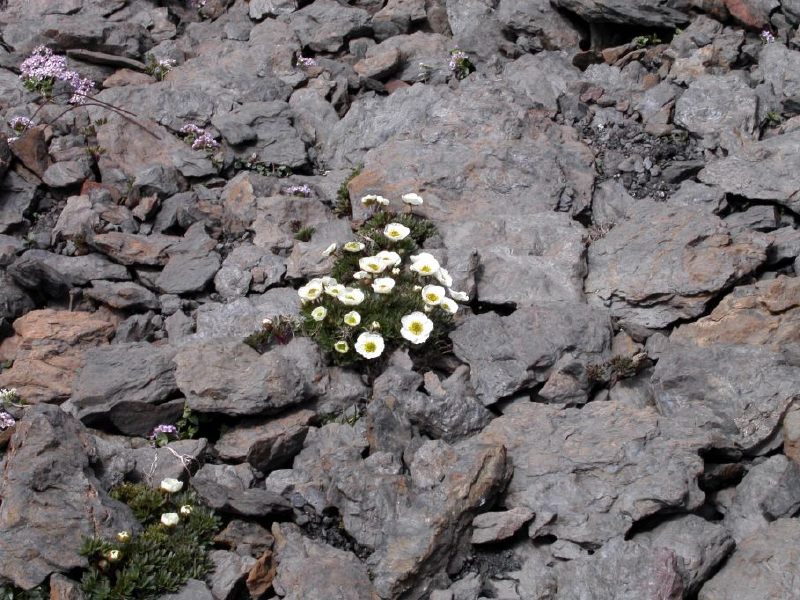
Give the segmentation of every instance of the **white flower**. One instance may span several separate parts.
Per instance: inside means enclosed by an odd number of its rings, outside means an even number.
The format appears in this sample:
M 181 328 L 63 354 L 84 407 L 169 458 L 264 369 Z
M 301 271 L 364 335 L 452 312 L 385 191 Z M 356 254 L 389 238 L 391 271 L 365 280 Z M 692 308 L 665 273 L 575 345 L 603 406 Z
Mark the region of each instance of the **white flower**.
M 118 532 L 116 536 L 117 540 L 121 543 L 127 543 L 131 538 L 131 534 L 127 530 L 123 530 L 123 531 Z
M 416 311 L 408 315 L 402 316 L 401 321 L 402 326 L 401 331 L 402 337 L 414 344 L 422 344 L 427 340 L 433 328 L 433 322 L 422 312 Z
M 443 287 L 434 285 L 426 285 L 421 289 L 422 298 L 425 303 L 430 306 L 435 306 L 441 303 L 445 295 L 445 290 Z
M 391 202 L 386 198 L 379 195 L 377 196 L 376 197 L 376 202 L 380 205 L 384 206 L 388 206 Z
M 370 276 L 369 275 L 366 271 L 358 271 L 353 274 L 353 278 L 357 280 L 363 279 Z
M 375 279 L 372 285 L 373 291 L 378 294 L 389 294 L 395 286 L 395 280 L 389 277 Z
M 450 294 L 453 299 L 460 302 L 468 302 L 469 298 L 468 294 L 460 291 L 456 291 L 452 289 L 449 289 Z
M 176 526 L 179 522 L 179 515 L 173 512 L 171 513 L 166 513 L 162 514 L 160 520 L 163 525 L 168 527 L 172 527 Z
M 440 267 L 438 271 L 435 273 L 435 277 L 439 283 L 449 288 L 453 285 L 453 281 L 448 271 L 444 268 Z
M 360 314 L 356 311 L 350 311 L 344 315 L 343 320 L 346 325 L 353 327 L 359 325 L 361 322 L 361 318 Z
M 387 268 L 387 263 L 374 256 L 359 258 L 359 268 L 368 273 L 377 274 L 382 272 Z
M 356 241 L 351 241 L 344 244 L 343 247 L 344 250 L 350 252 L 359 252 L 364 249 L 365 245 L 364 243 Z
M 337 341 L 334 345 L 334 349 L 338 352 L 343 354 L 349 351 L 349 346 L 346 341 L 342 340 L 339 341 Z
M 191 515 L 193 511 L 193 507 L 190 505 L 182 505 L 180 508 L 180 514 L 183 516 L 187 516 Z
M 361 198 L 361 202 L 363 206 L 368 207 L 377 204 L 385 206 L 389 204 L 389 200 L 379 195 L 370 194 L 372 195 L 367 195 Z
M 313 280 L 298 289 L 298 295 L 304 300 L 309 301 L 313 301 L 319 298 L 323 291 L 323 285 L 321 281 Z
M 337 247 L 337 243 L 331 243 L 322 253 L 323 256 L 329 256 L 333 254 L 336 250 L 338 246 Z
M 337 297 L 339 301 L 348 306 L 355 306 L 360 304 L 364 301 L 365 297 L 364 293 L 360 290 L 355 288 L 345 288 L 343 292 Z
M 326 294 L 331 296 L 336 297 L 344 291 L 344 286 L 340 284 L 336 283 L 336 284 L 325 286 L 324 290 Z
M 273 323 L 272 319 L 266 318 L 262 320 L 262 326 L 265 327 L 271 326 Z
M 424 276 L 434 275 L 439 270 L 440 266 L 437 260 L 429 253 L 424 252 L 411 257 L 412 262 L 410 269 Z
M 326 308 L 322 306 L 318 306 L 313 310 L 311 312 L 311 316 L 314 320 L 318 322 L 322 321 L 326 317 L 328 312 Z
M 385 263 L 389 266 L 396 267 L 402 262 L 402 258 L 397 252 L 384 250 L 379 252 L 374 257 L 381 261 Z
M 370 326 L 370 329 L 374 331 L 376 330 L 380 330 L 381 329 L 381 325 L 380 324 L 378 321 L 373 321 Z
M 459 308 L 458 304 L 450 298 L 444 297 L 439 306 L 447 312 L 451 314 L 456 314 Z
M 107 559 L 111 562 L 116 562 L 120 560 L 121 556 L 121 554 L 119 550 L 114 549 L 109 551 L 107 555 Z
M 172 478 L 166 478 L 161 481 L 160 485 L 160 489 L 166 492 L 170 493 L 174 493 L 178 492 L 183 488 L 183 484 L 180 480 Z
M 383 233 L 387 238 L 393 241 L 399 241 L 405 239 L 411 233 L 409 228 L 399 223 L 390 223 L 385 226 Z
M 402 196 L 402 201 L 406 204 L 413 206 L 417 206 L 423 204 L 423 198 L 415 193 L 407 193 Z
M 400 270 L 399 268 L 393 268 L 391 272 L 394 275 L 399 275 L 401 271 Z
M 370 359 L 376 358 L 382 354 L 385 344 L 382 336 L 376 333 L 362 332 L 356 340 L 355 348 L 356 352 L 365 358 Z
M 326 276 L 321 278 L 312 280 L 313 281 L 317 281 L 321 282 L 323 286 L 327 287 L 328 286 L 335 285 L 338 283 L 336 279 L 332 277 L 328 276 Z

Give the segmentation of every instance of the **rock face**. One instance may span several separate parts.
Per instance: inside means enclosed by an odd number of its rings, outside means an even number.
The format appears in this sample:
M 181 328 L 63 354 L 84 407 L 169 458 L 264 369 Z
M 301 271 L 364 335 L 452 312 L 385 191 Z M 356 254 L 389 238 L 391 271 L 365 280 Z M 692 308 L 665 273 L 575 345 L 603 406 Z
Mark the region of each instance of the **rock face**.
M 689 16 L 671 7 L 669 2 L 662 0 L 635 0 L 630 2 L 623 0 L 556 0 L 555 5 L 574 13 L 590 23 L 602 22 L 623 25 L 637 25 L 647 27 L 662 27 L 671 28 L 687 22 Z
M 118 531 L 135 529 L 135 520 L 127 507 L 109 498 L 101 487 L 89 464 L 94 452 L 91 436 L 81 424 L 55 407 L 44 405 L 27 409 L 26 415 L 18 425 L 6 458 L 2 474 L 3 502 L 0 507 L 0 554 L 3 558 L 0 575 L 26 590 L 39 584 L 53 571 L 66 572 L 86 565 L 86 559 L 78 554 L 82 536 L 114 536 Z

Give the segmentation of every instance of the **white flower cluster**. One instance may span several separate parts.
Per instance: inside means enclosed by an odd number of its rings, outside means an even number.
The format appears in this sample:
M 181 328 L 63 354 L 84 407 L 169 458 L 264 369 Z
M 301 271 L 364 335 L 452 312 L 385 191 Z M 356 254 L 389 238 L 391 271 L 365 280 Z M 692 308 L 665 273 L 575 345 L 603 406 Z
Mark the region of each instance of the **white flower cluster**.
M 7 404 L 11 404 L 17 402 L 19 398 L 16 388 L 0 388 L 0 406 Z

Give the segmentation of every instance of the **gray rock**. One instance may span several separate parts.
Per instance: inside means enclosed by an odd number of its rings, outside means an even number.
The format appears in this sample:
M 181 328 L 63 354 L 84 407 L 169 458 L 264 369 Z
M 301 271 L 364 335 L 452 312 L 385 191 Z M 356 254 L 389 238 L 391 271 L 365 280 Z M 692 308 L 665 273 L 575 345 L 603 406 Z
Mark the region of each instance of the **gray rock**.
M 53 405 L 40 405 L 27 408 L 24 418 L 18 422 L 2 472 L 3 502 L 0 511 L 0 576 L 27 590 L 41 583 L 52 573 L 87 567 L 87 560 L 78 553 L 82 537 L 99 536 L 110 538 L 120 530 L 136 531 L 139 527 L 129 509 L 107 495 L 91 468 L 90 459 L 96 452 L 89 432 L 76 420 Z
M 800 210 L 800 198 L 795 194 L 800 184 L 800 131 L 794 131 L 751 144 L 728 156 L 711 161 L 698 175 L 699 180 L 704 183 L 717 186 L 725 192 L 754 200 L 767 200 L 779 203 L 794 211 Z
M 529 521 L 534 517 L 533 511 L 525 507 L 520 506 L 507 511 L 484 513 L 476 516 L 472 523 L 474 529 L 472 534 L 471 543 L 480 544 L 500 541 L 511 537 Z
M 0 266 L 5 267 L 13 262 L 18 254 L 22 253 L 24 249 L 24 244 L 22 240 L 11 236 L 0 234 Z
M 506 318 L 492 313 L 468 317 L 450 334 L 456 356 L 470 365 L 470 377 L 477 396 L 484 405 L 492 404 L 521 390 L 546 382 L 558 360 L 568 353 L 576 360 L 585 364 L 600 362 L 610 349 L 611 327 L 608 317 L 603 313 L 584 304 L 558 302 L 542 302 L 535 306 L 519 309 Z M 475 340 L 482 340 L 480 345 L 475 344 Z
M 208 578 L 210 583 L 212 596 L 216 600 L 230 600 L 237 588 L 245 579 L 249 571 L 257 563 L 254 558 L 222 550 L 213 550 L 208 554 L 213 566 L 213 574 Z
M 213 249 L 217 244 L 205 234 L 202 224 L 198 223 L 190 228 L 184 236 L 183 241 L 170 247 L 168 251 L 169 259 L 155 282 L 161 292 L 173 294 L 183 294 L 201 291 L 214 277 L 220 267 L 221 261 L 220 255 Z
M 776 437 L 781 418 L 796 392 L 800 374 L 797 357 L 757 346 L 717 344 L 702 348 L 689 344 L 675 342 L 660 356 L 652 380 L 657 409 L 666 419 L 664 426 L 670 429 L 674 428 L 678 435 L 702 439 L 711 447 L 735 453 L 762 454 L 781 443 Z
M 35 308 L 35 304 L 32 298 L 28 294 L 15 284 L 12 278 L 4 271 L 0 271 L 0 319 L 5 319 L 10 322 Z
M 160 305 L 156 296 L 149 290 L 133 282 L 118 282 L 94 281 L 91 288 L 85 290 L 84 295 L 113 308 L 123 310 L 157 310 Z
M 216 600 L 207 586 L 204 582 L 194 579 L 189 579 L 183 587 L 176 594 L 169 594 L 161 596 L 159 600 Z
M 668 197 L 666 201 L 669 205 L 697 208 L 716 214 L 723 212 L 728 206 L 725 194 L 722 190 L 716 187 L 700 184 L 690 180 L 682 182 L 678 190 Z
M 283 14 L 289 14 L 297 10 L 298 5 L 296 0 L 254 0 L 249 3 L 249 17 L 255 20 L 260 20 L 266 17 L 271 17 Z
M 755 93 L 736 72 L 725 75 L 707 75 L 697 78 L 680 97 L 675 104 L 674 122 L 698 137 L 702 137 L 706 146 L 711 147 L 718 145 L 728 150 L 738 148 L 746 139 L 755 140 L 756 134 L 758 100 Z M 732 97 L 737 99 L 736 103 L 729 102 Z
M 800 255 L 800 231 L 791 227 L 784 227 L 771 233 L 770 238 L 772 243 L 768 251 L 768 259 L 770 264 L 774 264 L 787 259 L 793 259 Z
M 77 410 L 76 416 L 85 421 L 92 421 L 105 416 L 120 404 L 125 404 L 131 418 L 137 414 L 128 407 L 137 404 L 159 405 L 178 391 L 175 380 L 173 358 L 177 350 L 169 346 L 135 343 L 131 344 L 114 344 L 91 349 L 86 352 L 84 365 L 73 383 L 72 401 Z M 126 428 L 144 434 L 152 427 L 149 423 L 138 428 L 131 423 Z M 116 413 L 118 419 L 123 417 L 119 414 L 120 407 Z
M 296 525 L 275 523 L 271 528 L 276 541 L 275 552 L 276 571 L 273 586 L 276 593 L 284 600 L 327 600 L 333 598 L 340 600 L 373 600 L 377 597 L 365 565 L 351 553 L 305 537 Z M 316 567 L 312 569 L 308 568 L 312 563 Z
M 196 319 L 197 325 L 195 339 L 209 339 L 221 337 L 234 337 L 242 339 L 260 329 L 262 320 L 280 315 L 295 315 L 299 313 L 299 301 L 296 291 L 290 288 L 277 288 L 268 291 L 261 295 L 238 299 L 227 304 L 211 303 L 204 304 L 197 310 Z
M 125 266 L 113 263 L 99 253 L 72 257 L 51 253 L 44 250 L 28 250 L 13 263 L 8 269 L 9 274 L 24 288 L 35 289 L 55 297 L 66 295 L 71 288 L 84 285 L 95 280 L 112 280 L 123 281 L 131 279 Z
M 42 179 L 44 183 L 52 187 L 59 188 L 63 188 L 75 185 L 81 183 L 92 175 L 91 166 L 88 160 L 73 160 L 57 162 L 48 167 L 44 173 Z
M 500 0 L 497 10 L 497 18 L 506 30 L 510 30 L 518 34 L 517 44 L 522 46 L 523 37 L 534 38 L 532 45 L 528 50 L 532 50 L 540 44 L 544 49 L 573 51 L 579 47 L 580 34 L 575 25 L 564 15 L 555 9 L 548 0 L 533 0 L 529 2 L 521 3 L 511 0 Z
M 677 320 L 697 317 L 716 293 L 758 268 L 766 259 L 766 239 L 754 234 L 737 234 L 730 232 L 720 219 L 703 211 L 646 203 L 626 222 L 620 224 L 590 246 L 588 255 L 589 273 L 584 284 L 590 305 L 608 307 L 611 313 L 625 323 L 650 328 L 662 328 Z
M 268 530 L 256 523 L 233 519 L 226 526 L 214 539 L 216 543 L 221 544 L 240 554 L 248 554 L 258 558 L 273 546 L 274 539 Z
M 749 537 L 759 529 L 766 527 L 768 523 L 780 518 L 795 516 L 800 507 L 800 466 L 783 455 L 774 455 L 764 462 L 751 468 L 736 489 L 729 506 L 724 507 L 725 517 L 724 521 L 737 543 L 741 543 L 744 539 Z
M 735 544 L 726 528 L 721 524 L 710 522 L 694 515 L 686 515 L 672 518 L 651 530 L 635 536 L 633 540 L 649 548 L 648 553 L 660 548 L 669 549 L 683 561 L 684 591 L 688 594 L 694 593 L 708 578 L 715 569 L 732 551 Z
M 397 35 L 407 33 L 413 24 L 417 24 L 424 21 L 426 17 L 426 8 L 424 0 L 390 0 L 371 18 L 371 24 L 376 40 L 383 41 Z
M 279 496 L 265 489 L 252 487 L 254 480 L 254 475 L 250 466 L 246 464 L 235 465 L 216 465 L 206 464 L 191 478 L 191 485 L 203 502 L 212 509 L 229 514 L 256 517 L 285 513 L 290 510 L 289 504 Z
M 509 45 L 503 36 L 501 26 L 493 6 L 477 0 L 445 0 L 443 3 L 447 11 L 447 19 L 456 47 L 483 60 L 488 60 L 502 48 L 506 50 Z
M 800 555 L 796 542 L 800 533 L 800 520 L 794 519 L 779 519 L 743 541 L 725 565 L 700 591 L 698 600 L 726 600 L 733 598 L 740 600 L 760 600 L 766 598 L 791 598 L 797 595 L 794 583 L 799 575 Z
M 314 416 L 311 410 L 302 410 L 270 420 L 254 423 L 244 423 L 225 432 L 215 444 L 216 451 L 224 461 L 246 461 L 260 472 L 267 473 L 289 461 L 301 450 L 309 427 L 309 423 Z
M 224 298 L 228 299 L 246 296 L 249 290 L 252 280 L 252 274 L 248 271 L 244 271 L 236 266 L 224 266 L 224 263 L 214 277 L 214 284 L 216 291 Z
M 185 395 L 190 409 L 203 413 L 219 413 L 238 416 L 266 414 L 297 404 L 325 388 L 321 357 L 318 346 L 306 338 L 294 339 L 287 346 L 277 346 L 262 355 L 240 341 L 233 339 L 220 339 L 194 342 L 183 347 L 175 357 L 176 369 L 175 376 L 178 386 Z
M 580 71 L 572 65 L 569 55 L 563 51 L 554 51 L 535 54 L 526 54 L 515 61 L 507 64 L 504 68 L 503 75 L 512 90 L 518 94 L 518 101 L 520 105 L 529 108 L 544 109 L 554 114 L 558 111 L 558 98 L 567 91 L 568 83 L 579 80 Z
M 343 47 L 346 40 L 352 38 L 360 36 L 368 31 L 367 24 L 369 20 L 369 14 L 363 9 L 341 5 L 333 0 L 318 0 L 288 16 L 288 23 L 295 32 L 303 47 L 307 47 L 314 52 L 337 52 Z
M 25 214 L 34 208 L 37 195 L 37 188 L 12 171 L 6 174 L 0 184 L 0 233 L 4 233 L 25 222 Z
M 800 94 L 800 77 L 798 77 L 798 68 L 800 68 L 800 52 L 790 49 L 784 44 L 777 43 L 773 44 L 765 44 L 758 56 L 759 67 L 765 83 L 769 84 L 778 102 L 791 98 L 797 98 Z
M 554 4 L 558 7 L 574 13 L 586 21 L 593 23 L 611 23 L 621 25 L 636 25 L 646 27 L 658 27 L 673 28 L 686 24 L 689 20 L 688 15 L 673 8 L 667 3 L 661 0 L 555 0 Z
M 704 464 L 697 454 L 700 442 L 693 443 L 666 434 L 661 423 L 662 418 L 652 407 L 638 408 L 612 402 L 591 402 L 581 409 L 564 409 L 536 403 L 522 402 L 509 407 L 503 416 L 495 419 L 476 437 L 483 442 L 504 444 L 515 467 L 504 501 L 506 508 L 526 507 L 538 515 L 528 531 L 531 536 L 554 535 L 560 540 L 581 544 L 601 544 L 608 540 L 625 534 L 635 522 L 663 510 L 692 510 L 702 504 L 704 496 L 697 483 Z M 672 477 L 677 472 L 683 475 L 679 478 Z

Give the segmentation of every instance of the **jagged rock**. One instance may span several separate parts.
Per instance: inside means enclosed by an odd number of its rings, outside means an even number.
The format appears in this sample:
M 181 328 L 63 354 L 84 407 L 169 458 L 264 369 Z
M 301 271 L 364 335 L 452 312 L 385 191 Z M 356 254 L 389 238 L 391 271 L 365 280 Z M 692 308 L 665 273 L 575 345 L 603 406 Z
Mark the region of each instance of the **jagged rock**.
M 278 495 L 265 489 L 252 487 L 255 478 L 251 467 L 246 464 L 232 465 L 214 465 L 206 464 L 191 478 L 191 485 L 203 502 L 212 509 L 230 514 L 257 517 L 286 513 L 290 508 L 289 504 Z
M 672 332 L 671 339 L 677 341 L 689 341 L 703 347 L 719 344 L 743 344 L 770 348 L 775 351 L 794 348 L 800 351 L 800 278 L 781 276 L 771 280 L 759 281 L 752 285 L 737 287 L 720 302 L 709 315 L 697 321 L 679 327 Z
M 266 17 L 270 17 L 285 14 L 290 14 L 298 9 L 297 0 L 252 0 L 249 4 L 249 17 L 255 20 L 260 20 Z
M 775 208 L 771 206 L 757 205 L 749 208 L 743 211 L 734 212 L 726 216 L 724 219 L 729 229 L 734 232 L 745 232 L 749 230 L 758 231 L 770 231 L 775 229 L 777 224 Z
M 694 515 L 686 515 L 672 518 L 651 530 L 635 536 L 635 541 L 650 549 L 645 552 L 650 552 L 662 548 L 670 550 L 683 561 L 684 591 L 689 594 L 694 593 L 699 587 L 734 548 L 735 544 L 726 528 L 721 524 L 710 522 Z
M 755 93 L 736 72 L 725 75 L 705 75 L 695 79 L 675 104 L 674 122 L 704 140 L 704 144 L 712 147 L 718 145 L 729 150 L 737 148 L 747 139 L 752 140 L 756 139 L 758 99 Z M 729 102 L 732 97 L 738 98 L 735 103 Z
M 160 306 L 158 299 L 150 290 L 132 282 L 118 282 L 94 281 L 91 288 L 85 290 L 84 295 L 110 307 L 122 310 L 157 310 Z
M 559 52 L 542 52 L 534 55 L 526 54 L 515 61 L 507 64 L 504 68 L 503 75 L 508 82 L 511 89 L 518 94 L 518 101 L 520 105 L 529 108 L 545 109 L 554 114 L 558 111 L 558 98 L 566 92 L 568 83 L 578 80 L 580 76 L 580 71 L 572 65 L 569 55 L 563 51 Z
M 558 7 L 574 13 L 590 23 L 611 23 L 619 25 L 633 25 L 645 27 L 666 28 L 673 28 L 686 24 L 689 20 L 688 15 L 671 7 L 669 3 L 659 0 L 555 0 L 554 4 Z
M 56 254 L 43 250 L 28 250 L 7 269 L 9 273 L 22 287 L 40 291 L 54 297 L 65 296 L 73 287 L 85 285 L 94 280 L 110 280 L 123 281 L 131 279 L 125 266 L 116 264 L 99 254 L 91 254 L 73 257 Z
M 394 73 L 400 65 L 401 61 L 401 56 L 397 49 L 391 48 L 380 54 L 374 54 L 361 60 L 352 67 L 360 76 L 381 81 L 386 79 Z
M 220 255 L 213 249 L 217 244 L 205 234 L 201 223 L 199 229 L 194 226 L 188 230 L 181 242 L 170 247 L 168 251 L 169 259 L 164 268 L 155 280 L 155 284 L 161 292 L 172 294 L 184 294 L 203 290 L 214 277 L 220 267 L 221 261 Z
M 215 536 L 214 540 L 217 544 L 221 544 L 240 554 L 248 554 L 255 557 L 261 556 L 267 550 L 273 547 L 274 539 L 268 530 L 256 523 L 233 519 L 228 524 L 222 531 Z
M 676 206 L 699 208 L 715 214 L 719 214 L 727 208 L 728 204 L 723 191 L 716 187 L 703 185 L 690 180 L 682 181 L 680 186 L 676 192 L 667 198 L 667 203 Z
M 272 583 L 276 594 L 285 600 L 326 600 L 333 598 L 344 600 L 374 600 L 378 597 L 368 574 L 366 567 L 351 553 L 305 537 L 296 525 L 275 523 L 272 527 L 272 532 L 275 538 L 275 554 L 276 572 Z M 311 564 L 316 565 L 312 570 L 307 567 Z
M 590 246 L 588 253 L 589 273 L 584 284 L 589 304 L 608 307 L 612 314 L 625 323 L 651 328 L 662 328 L 677 320 L 697 317 L 716 293 L 757 269 L 766 259 L 767 240 L 756 234 L 737 234 L 730 232 L 720 219 L 703 211 L 652 203 L 643 205 L 625 222 L 619 224 Z
M 534 517 L 533 511 L 525 507 L 520 506 L 507 511 L 486 513 L 476 516 L 472 523 L 474 529 L 472 534 L 471 543 L 480 544 L 500 541 L 511 537 L 529 521 Z
M 579 411 L 526 402 L 509 407 L 503 416 L 495 419 L 477 437 L 484 442 L 504 444 L 515 467 L 504 501 L 506 508 L 526 507 L 538 515 L 529 528 L 532 536 L 555 535 L 558 539 L 581 544 L 601 544 L 610 539 L 622 535 L 637 521 L 669 507 L 676 510 L 691 510 L 700 506 L 705 498 L 696 481 L 704 466 L 696 451 L 700 444 L 668 435 L 657 412 L 651 407 L 637 408 L 613 402 L 592 402 Z M 670 475 L 677 472 L 683 474 L 679 479 Z
M 87 159 L 79 160 L 60 161 L 49 166 L 42 175 L 42 180 L 46 185 L 57 188 L 63 188 L 72 186 L 81 183 L 92 175 L 91 165 Z
M 800 186 L 800 131 L 794 131 L 747 145 L 727 157 L 712 160 L 698 175 L 699 180 L 704 183 L 717 186 L 726 193 L 738 195 L 753 200 L 767 200 L 779 203 L 794 211 L 800 211 L 800 199 L 795 192 Z
M 783 422 L 784 452 L 787 457 L 795 461 L 795 463 L 800 464 L 800 404 L 794 402 L 790 407 L 785 416 Z
M 246 461 L 256 469 L 262 472 L 267 473 L 287 462 L 301 450 L 314 412 L 309 410 L 301 410 L 281 417 L 256 423 L 244 423 L 225 432 L 215 444 L 216 451 L 224 461 Z
M 160 600 L 217 600 L 212 594 L 205 582 L 194 579 L 189 579 L 186 583 L 177 593 L 160 596 Z
M 153 234 L 147 236 L 118 232 L 112 232 L 94 235 L 91 239 L 92 246 L 121 264 L 128 265 L 141 265 L 162 266 L 166 264 L 168 259 L 168 250 L 180 241 L 178 237 Z
M 197 327 L 195 339 L 209 339 L 221 337 L 234 337 L 242 339 L 259 330 L 263 319 L 283 315 L 291 316 L 299 313 L 299 300 L 296 292 L 289 288 L 277 288 L 268 291 L 261 295 L 238 299 L 227 304 L 209 303 L 205 304 L 198 309 L 196 316 Z
M 4 271 L 0 271 L 0 319 L 5 319 L 10 322 L 29 311 L 34 309 L 35 305 L 32 299 L 28 294 L 15 284 L 11 277 Z
M 768 251 L 768 260 L 770 264 L 775 264 L 787 259 L 794 259 L 800 255 L 800 231 L 791 227 L 783 227 L 770 233 L 771 245 Z
M 209 578 L 212 595 L 215 600 L 229 600 L 233 595 L 237 587 L 244 581 L 250 569 L 256 562 L 254 558 L 222 550 L 213 550 L 208 554 L 213 566 L 213 576 Z
M 172 362 L 177 350 L 167 345 L 156 345 L 145 343 L 114 344 L 88 350 L 85 355 L 85 364 L 75 378 L 71 400 L 77 411 L 76 416 L 85 422 L 92 422 L 105 418 L 114 410 L 117 420 L 128 420 L 127 429 L 144 436 L 152 427 L 149 421 L 140 425 L 133 422 L 140 410 L 137 404 L 157 405 L 172 397 L 178 390 L 175 378 L 175 366 Z
M 751 468 L 736 488 L 729 505 L 721 507 L 726 517 L 724 521 L 737 543 L 779 518 L 795 516 L 800 506 L 800 466 L 782 455 L 771 456 L 764 462 Z
M 579 47 L 580 34 L 577 28 L 565 15 L 554 9 L 549 0 L 533 0 L 529 2 L 521 3 L 511 0 L 500 0 L 497 10 L 497 18 L 506 30 L 510 30 L 518 34 L 517 44 L 524 47 L 527 41 L 529 51 L 538 48 L 540 44 L 545 50 L 561 50 L 572 51 Z M 531 38 L 528 43 L 526 38 Z
M 227 256 L 216 276 L 214 282 L 217 290 L 224 298 L 234 298 L 246 295 L 251 288 L 255 291 L 262 292 L 280 282 L 286 271 L 286 260 L 254 245 L 245 244 L 237 247 Z
M 333 0 L 318 0 L 290 15 L 287 20 L 289 25 L 295 32 L 303 47 L 307 47 L 314 52 L 337 52 L 343 47 L 345 40 L 360 36 L 368 31 L 369 13 L 363 9 L 341 5 Z
M 73 380 L 85 361 L 84 355 L 87 348 L 107 343 L 113 334 L 116 325 L 115 318 L 100 312 L 94 313 L 63 311 L 44 309 L 29 312 L 14 322 L 15 337 L 10 339 L 16 348 L 13 354 L 13 367 L 0 373 L 0 386 L 17 388 L 19 395 L 28 403 L 52 402 L 61 403 L 71 395 Z
M 17 255 L 21 253 L 24 249 L 24 243 L 16 237 L 0 234 L 0 266 L 4 267 L 10 264 L 15 260 Z
M 502 28 L 493 5 L 489 5 L 479 0 L 443 0 L 447 11 L 447 19 L 456 47 L 483 60 L 489 60 L 501 50 L 513 52 L 508 41 L 503 37 Z
M 477 396 L 484 405 L 489 405 L 520 390 L 546 382 L 558 360 L 569 352 L 574 359 L 585 364 L 603 361 L 611 342 L 611 324 L 606 314 L 584 304 L 560 302 L 541 302 L 534 306 L 517 309 L 511 316 L 504 317 L 491 313 L 467 317 L 450 335 L 454 346 L 453 350 L 457 357 L 470 365 L 470 377 Z M 482 340 L 480 345 L 475 345 L 474 340 Z
M 652 382 L 657 409 L 665 417 L 664 428 L 674 428 L 681 435 L 703 439 L 711 447 L 734 453 L 763 454 L 781 443 L 777 436 L 782 416 L 797 391 L 797 386 L 800 381 L 800 365 L 790 351 L 780 352 L 756 346 L 718 344 L 706 347 L 699 347 L 692 344 L 673 342 L 661 355 L 654 371 Z
M 47 142 L 45 138 L 45 127 L 40 125 L 31 128 L 26 131 L 10 146 L 11 151 L 20 162 L 40 179 L 51 163 L 47 148 Z
M 7 173 L 0 183 L 0 233 L 4 233 L 26 222 L 25 215 L 34 208 L 37 195 L 36 187 L 12 171 Z
M 725 565 L 699 592 L 698 600 L 728 600 L 733 597 L 742 600 L 760 600 L 764 598 L 790 598 L 797 592 L 794 582 L 799 575 L 800 555 L 796 542 L 800 533 L 800 520 L 794 519 L 779 519 L 758 531 L 743 541 Z
M 427 14 L 424 0 L 389 0 L 372 18 L 370 23 L 373 30 L 375 39 L 382 41 L 398 35 L 407 33 L 413 24 L 417 24 L 425 20 Z
M 111 537 L 121 530 L 137 530 L 138 525 L 129 509 L 124 505 L 109 498 L 92 471 L 90 461 L 94 454 L 92 438 L 80 423 L 55 406 L 41 405 L 26 409 L 26 415 L 18 424 L 9 449 L 2 476 L 3 502 L 0 508 L 0 575 L 23 589 L 29 589 L 44 581 L 52 572 L 66 572 L 87 566 L 86 558 L 78 554 L 82 537 L 95 536 Z
M 219 338 L 207 341 L 198 341 L 185 346 L 175 356 L 176 369 L 175 376 L 178 386 L 185 395 L 190 408 L 201 413 L 220 413 L 239 416 L 266 414 L 297 404 L 303 400 L 320 393 L 325 387 L 321 356 L 317 345 L 305 338 L 296 339 L 284 346 L 277 346 L 262 355 L 239 340 Z

